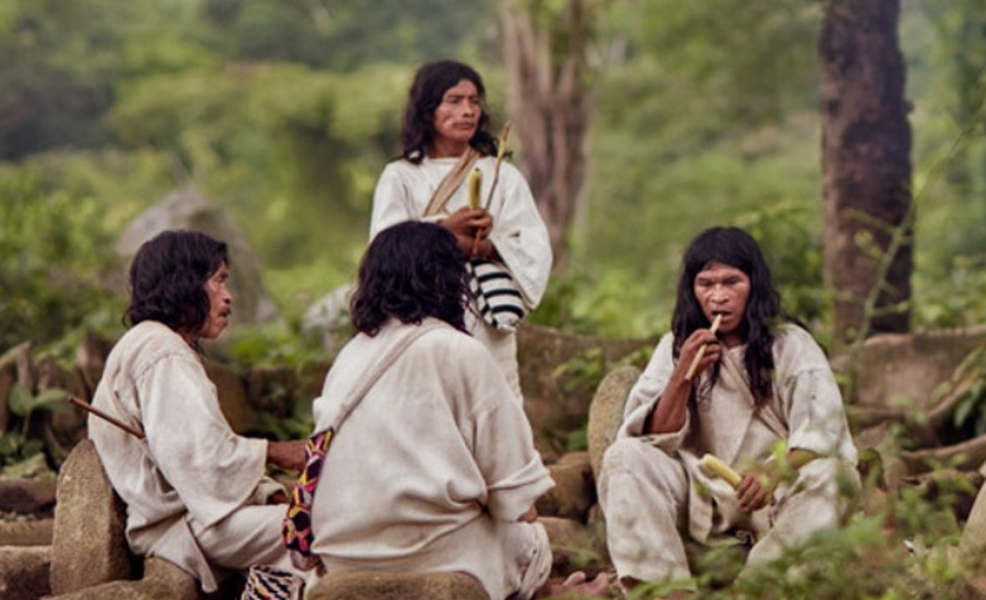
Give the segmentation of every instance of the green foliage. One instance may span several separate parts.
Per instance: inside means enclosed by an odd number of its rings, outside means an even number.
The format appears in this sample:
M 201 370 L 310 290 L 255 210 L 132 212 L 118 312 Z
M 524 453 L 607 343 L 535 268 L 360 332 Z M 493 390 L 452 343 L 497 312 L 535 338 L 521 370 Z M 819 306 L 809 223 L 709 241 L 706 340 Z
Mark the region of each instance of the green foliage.
M 44 450 L 44 441 L 30 436 L 30 429 L 33 415 L 38 411 L 59 412 L 66 412 L 67 408 L 65 401 L 68 394 L 65 390 L 54 388 L 47 389 L 35 394 L 19 383 L 15 383 L 12 387 L 7 401 L 10 413 L 21 420 L 20 432 L 10 431 L 0 433 L 0 465 L 16 464 L 32 458 Z
M 557 367 L 552 374 L 552 377 L 561 381 L 560 387 L 567 393 L 591 397 L 607 373 L 622 366 L 634 365 L 642 369 L 648 362 L 653 351 L 652 347 L 646 346 L 616 360 L 608 360 L 600 348 L 591 348 Z M 588 449 L 588 422 L 569 432 L 565 437 L 566 451 L 573 452 Z
M 980 345 L 966 356 L 956 369 L 952 379 L 956 386 L 961 386 L 964 390 L 954 408 L 953 417 L 953 424 L 957 429 L 971 432 L 975 436 L 986 434 L 986 345 Z
M 662 311 L 667 305 L 659 302 L 665 298 L 653 298 L 650 287 L 642 284 L 630 268 L 618 267 L 592 275 L 576 267 L 565 273 L 553 275 L 550 281 L 544 299 L 530 317 L 532 322 L 559 329 L 568 333 L 613 336 L 639 336 L 644 333 L 665 329 L 669 319 L 670 310 Z
M 831 308 L 831 292 L 825 287 L 822 276 L 823 270 L 823 253 L 821 237 L 815 217 L 807 205 L 783 201 L 758 208 L 737 218 L 736 224 L 750 233 L 759 243 L 769 264 L 782 300 L 782 311 L 806 323 L 815 324 L 823 323 Z M 814 327 L 824 331 L 827 327 Z
M 401 61 L 414 63 L 457 55 L 464 44 L 474 43 L 486 33 L 486 26 L 496 15 L 496 2 L 465 3 L 446 0 L 378 0 L 371 5 L 355 0 L 312 1 L 300 0 L 201 0 L 200 12 L 215 29 L 224 54 L 238 61 L 254 62 L 273 61 L 294 62 L 326 70 L 349 71 L 373 62 Z
M 5 208 L 0 224 L 0 289 L 5 290 L 0 296 L 0 348 L 8 348 L 23 341 L 51 342 L 84 322 L 110 300 L 111 294 L 93 280 L 93 276 L 105 272 L 112 263 L 106 232 L 102 225 L 101 203 L 94 197 L 53 189 L 45 182 L 45 170 L 30 166 L 20 169 L 3 168 L 0 164 L 0 203 Z
M 56 412 L 66 412 L 65 400 L 69 394 L 64 390 L 57 388 L 49 388 L 33 396 L 29 390 L 19 383 L 15 383 L 11 389 L 8 399 L 8 405 L 11 413 L 22 419 L 22 435 L 27 435 L 32 414 L 39 410 L 46 410 Z
M 298 326 L 286 326 L 282 324 L 253 326 L 239 326 L 229 331 L 223 343 L 227 350 L 231 364 L 236 368 L 243 369 L 260 365 L 277 365 L 298 368 L 322 362 L 326 359 L 319 334 L 302 332 Z

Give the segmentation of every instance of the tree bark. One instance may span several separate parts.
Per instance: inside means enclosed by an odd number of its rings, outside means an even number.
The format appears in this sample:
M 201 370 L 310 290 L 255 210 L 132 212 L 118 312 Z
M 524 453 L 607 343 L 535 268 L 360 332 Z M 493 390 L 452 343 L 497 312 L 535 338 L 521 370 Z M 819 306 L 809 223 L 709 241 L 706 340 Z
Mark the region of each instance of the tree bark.
M 911 135 L 905 98 L 905 64 L 899 48 L 897 29 L 900 6 L 899 0 L 828 0 L 819 45 L 821 64 L 822 161 L 825 222 L 824 247 L 826 277 L 836 292 L 834 318 L 836 346 L 846 345 L 865 332 L 906 332 L 909 328 L 911 287 L 910 278 L 913 269 L 910 147 Z M 894 229 L 903 228 L 904 242 L 893 257 L 886 256 Z M 868 315 L 864 305 L 871 294 L 877 294 L 874 309 Z M 879 277 L 882 260 L 890 260 L 885 277 Z
M 589 7 L 591 0 L 568 0 L 559 14 L 540 2 L 519 3 L 506 0 L 503 9 L 503 54 L 508 74 L 508 106 L 514 131 L 521 142 L 519 166 L 526 176 L 549 232 L 556 271 L 564 267 L 567 250 L 567 236 L 582 188 L 586 169 L 586 135 L 593 101 L 588 82 L 587 46 L 592 36 L 594 11 Z

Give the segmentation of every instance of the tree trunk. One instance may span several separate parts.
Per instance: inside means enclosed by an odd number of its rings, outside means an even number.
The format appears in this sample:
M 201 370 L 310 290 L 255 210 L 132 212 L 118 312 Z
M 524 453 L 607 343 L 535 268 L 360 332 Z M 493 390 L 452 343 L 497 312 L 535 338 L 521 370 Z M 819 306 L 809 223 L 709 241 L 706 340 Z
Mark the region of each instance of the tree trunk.
M 514 131 L 520 140 L 521 147 L 519 166 L 526 176 L 549 232 L 554 256 L 554 270 L 563 269 L 567 252 L 567 235 L 574 216 L 578 197 L 582 189 L 586 168 L 586 135 L 592 102 L 589 86 L 586 52 L 593 26 L 591 0 L 568 0 L 560 12 L 540 2 L 519 3 L 506 0 L 503 11 L 503 53 L 508 73 L 508 106 Z
M 911 286 L 910 277 L 913 269 L 910 147 L 911 137 L 905 98 L 905 65 L 899 47 L 897 33 L 900 0 L 828 0 L 819 46 L 821 60 L 822 161 L 825 214 L 825 271 L 836 294 L 834 320 L 836 345 L 843 345 L 868 332 L 905 332 L 909 327 Z M 894 256 L 887 256 L 894 230 L 905 235 Z M 872 312 L 865 309 L 866 299 L 876 293 Z M 881 261 L 888 262 L 881 278 Z

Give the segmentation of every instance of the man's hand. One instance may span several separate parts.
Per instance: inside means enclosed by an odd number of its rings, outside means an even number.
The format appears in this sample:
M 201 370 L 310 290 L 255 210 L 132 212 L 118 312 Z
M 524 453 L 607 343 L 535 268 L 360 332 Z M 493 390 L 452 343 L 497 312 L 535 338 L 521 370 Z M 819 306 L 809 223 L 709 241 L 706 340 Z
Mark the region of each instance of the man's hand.
M 533 504 L 528 511 L 520 517 L 518 518 L 518 522 L 533 523 L 537 521 L 538 515 L 536 508 Z
M 270 505 L 287 504 L 289 501 L 289 497 L 287 493 L 283 490 L 279 490 L 271 494 L 267 499 L 267 504 Z
M 706 348 L 702 357 L 699 361 L 695 377 L 706 369 L 720 360 L 721 348 L 718 338 L 709 328 L 695 330 L 686 340 L 681 349 L 676 371 L 680 371 L 679 375 L 683 379 L 699 351 L 703 346 Z
M 301 471 L 305 465 L 305 440 L 295 440 L 293 441 L 280 442 L 268 441 L 267 458 L 267 463 L 288 470 Z
M 764 464 L 751 471 L 744 472 L 740 483 L 735 490 L 740 509 L 746 512 L 753 512 L 773 503 L 773 493 L 779 481 L 779 477 L 772 466 L 768 464 Z
M 457 244 L 461 252 L 468 256 L 472 255 L 476 238 L 484 239 L 489 233 L 493 225 L 493 220 L 489 213 L 482 209 L 469 209 L 464 207 L 442 220 L 440 225 L 456 235 Z

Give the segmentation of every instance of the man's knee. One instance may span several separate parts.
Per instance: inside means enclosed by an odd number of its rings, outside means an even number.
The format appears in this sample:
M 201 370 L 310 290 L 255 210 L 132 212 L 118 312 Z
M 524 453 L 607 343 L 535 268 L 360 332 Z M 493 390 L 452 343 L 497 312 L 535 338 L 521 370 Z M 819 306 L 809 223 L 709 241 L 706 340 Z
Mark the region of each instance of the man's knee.
M 621 472 L 638 473 L 645 468 L 652 468 L 657 464 L 667 460 L 673 460 L 663 451 L 648 444 L 636 438 L 622 438 L 614 441 L 604 454 L 602 461 L 602 473 L 617 473 Z

